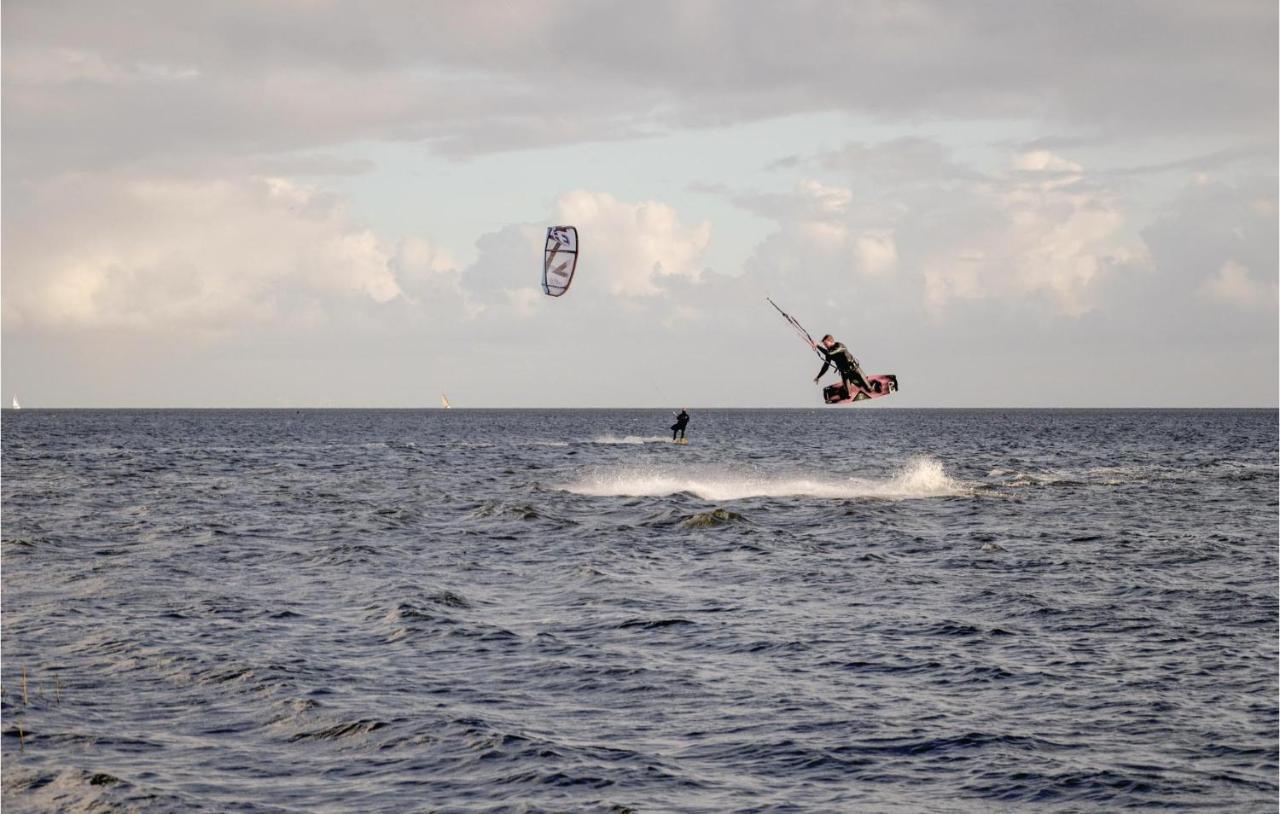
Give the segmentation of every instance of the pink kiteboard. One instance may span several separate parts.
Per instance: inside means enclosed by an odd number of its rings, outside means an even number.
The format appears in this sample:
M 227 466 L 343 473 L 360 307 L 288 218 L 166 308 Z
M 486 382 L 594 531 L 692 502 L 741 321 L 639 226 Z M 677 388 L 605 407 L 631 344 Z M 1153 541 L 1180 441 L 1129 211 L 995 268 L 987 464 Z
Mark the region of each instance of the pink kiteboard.
M 879 374 L 865 377 L 871 389 L 855 388 L 851 396 L 843 381 L 826 386 L 823 390 L 824 401 L 829 404 L 851 403 L 883 397 L 898 391 L 898 384 L 896 374 Z

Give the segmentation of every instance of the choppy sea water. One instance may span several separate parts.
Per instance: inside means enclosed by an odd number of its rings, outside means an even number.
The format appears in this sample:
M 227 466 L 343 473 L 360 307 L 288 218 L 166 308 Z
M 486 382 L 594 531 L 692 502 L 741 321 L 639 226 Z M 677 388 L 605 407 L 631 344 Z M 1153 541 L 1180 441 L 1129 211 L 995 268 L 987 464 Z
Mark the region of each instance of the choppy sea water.
M 932 811 L 1169 809 L 1274 812 L 1277 799 L 1277 416 L 1275 411 L 945 411 L 856 409 L 692 412 L 687 448 L 666 442 L 664 411 L 6 411 L 3 418 L 3 803 L 7 811 Z

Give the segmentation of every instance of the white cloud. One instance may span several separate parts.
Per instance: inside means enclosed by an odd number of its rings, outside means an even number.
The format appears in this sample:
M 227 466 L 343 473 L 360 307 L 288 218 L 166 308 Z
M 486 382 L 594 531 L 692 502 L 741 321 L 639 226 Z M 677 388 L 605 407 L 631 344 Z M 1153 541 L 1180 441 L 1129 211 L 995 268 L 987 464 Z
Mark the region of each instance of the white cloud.
M 576 190 L 560 196 L 556 204 L 555 216 L 557 223 L 577 225 L 582 240 L 581 271 L 587 271 L 597 279 L 605 280 L 612 293 L 630 296 L 652 296 L 660 293 L 662 278 L 681 277 L 697 280 L 703 269 L 703 255 L 710 244 L 711 226 L 708 221 L 692 226 L 683 225 L 673 207 L 657 201 L 627 202 L 621 201 L 606 193 Z
M 409 275 L 428 276 L 457 270 L 457 263 L 450 253 L 417 236 L 409 236 L 401 240 L 397 247 L 395 256 L 397 268 L 403 273 Z
M 314 314 L 314 301 L 353 298 L 385 303 L 402 293 L 391 268 L 391 250 L 370 230 L 355 223 L 335 200 L 281 179 L 182 179 L 126 178 L 111 176 L 69 176 L 44 189 L 35 208 L 6 223 L 4 316 L 11 326 L 202 330 L 226 330 L 245 323 L 288 318 L 294 313 Z
M 1020 153 L 1014 156 L 1012 163 L 1015 169 L 1030 172 L 1061 172 L 1077 174 L 1084 168 L 1079 164 L 1065 159 L 1047 150 L 1033 150 Z
M 861 234 L 856 240 L 854 246 L 858 269 L 868 274 L 878 275 L 894 271 L 898 261 L 897 249 L 892 233 L 887 232 Z
M 1034 150 L 1015 155 L 1012 162 L 1014 169 L 1029 176 L 1028 180 L 1032 180 L 1040 190 L 1047 191 L 1070 186 L 1083 179 L 1083 166 L 1046 150 Z
M 844 252 L 849 240 L 849 229 L 845 224 L 826 220 L 803 220 L 796 223 L 792 231 L 798 235 L 800 239 L 809 244 L 806 248 L 829 253 Z
M 1200 293 L 1209 298 L 1242 309 L 1274 309 L 1277 305 L 1277 286 L 1273 284 L 1269 286 L 1254 279 L 1248 268 L 1234 261 L 1228 261 L 1221 266 L 1216 274 L 1205 281 L 1200 288 Z
M 512 310 L 521 317 L 529 317 L 537 313 L 537 307 L 540 303 L 544 293 L 530 285 L 522 288 L 505 290 L 504 294 Z
M 816 180 L 805 180 L 801 186 L 802 190 L 813 200 L 815 209 L 821 214 L 836 215 L 844 214 L 853 198 L 852 190 L 842 187 L 826 185 Z
M 1276 298 L 1276 269 L 1280 267 L 1275 202 L 1275 172 L 1261 175 L 1241 175 L 1233 179 L 1190 180 L 1175 199 L 1166 204 L 1161 216 L 1142 230 L 1143 241 L 1150 249 L 1161 286 L 1160 299 L 1165 322 L 1171 328 L 1195 337 L 1197 342 L 1214 341 L 1224 333 L 1264 329 L 1270 322 L 1273 342 Z M 1135 308 L 1146 307 L 1154 317 L 1158 312 L 1148 303 L 1135 303 Z M 1229 306 L 1223 309 L 1205 308 L 1207 301 Z
M 829 220 L 803 220 L 783 227 L 782 236 L 790 245 L 793 257 L 802 265 L 821 267 L 828 265 L 843 269 L 850 269 L 864 275 L 877 276 L 892 272 L 896 268 L 898 260 L 897 249 L 892 232 L 888 230 L 869 230 L 856 233 L 848 223 Z
M 997 293 L 1049 294 L 1065 314 L 1078 316 L 1094 307 L 1096 285 L 1109 269 L 1144 261 L 1145 251 L 1140 244 L 1123 237 L 1124 215 L 1118 208 L 1093 193 L 1041 188 L 1032 190 L 1016 187 L 999 197 L 998 206 L 1003 218 L 1003 226 L 966 249 L 981 252 L 988 258 Z
M 778 223 L 778 231 L 762 242 L 749 266 L 771 276 L 792 267 L 828 281 L 823 285 L 852 286 L 848 270 L 860 271 L 863 282 L 892 273 L 901 280 L 897 295 L 914 290 L 931 312 L 940 316 L 956 300 L 992 300 L 1010 303 L 1031 299 L 1047 299 L 1057 311 L 1076 318 L 1097 306 L 1099 285 L 1116 269 L 1143 266 L 1149 262 L 1143 244 L 1128 234 L 1126 213 L 1080 164 L 1043 149 L 1009 154 L 1006 165 L 1013 171 L 988 173 L 956 163 L 941 145 L 920 139 L 899 139 L 875 145 L 852 144 L 805 162 L 845 174 L 846 178 L 802 182 L 791 195 L 758 194 L 733 196 L 739 204 Z

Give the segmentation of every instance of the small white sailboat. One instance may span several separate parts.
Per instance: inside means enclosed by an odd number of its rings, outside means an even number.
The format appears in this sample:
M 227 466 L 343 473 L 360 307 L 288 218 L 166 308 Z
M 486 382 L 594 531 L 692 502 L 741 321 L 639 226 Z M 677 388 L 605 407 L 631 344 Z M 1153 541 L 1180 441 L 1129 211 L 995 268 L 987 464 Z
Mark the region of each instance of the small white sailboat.
M 451 407 L 446 395 L 442 393 L 441 397 L 442 409 L 450 409 Z
M 16 395 L 12 397 L 12 409 L 17 410 L 21 409 L 18 399 Z

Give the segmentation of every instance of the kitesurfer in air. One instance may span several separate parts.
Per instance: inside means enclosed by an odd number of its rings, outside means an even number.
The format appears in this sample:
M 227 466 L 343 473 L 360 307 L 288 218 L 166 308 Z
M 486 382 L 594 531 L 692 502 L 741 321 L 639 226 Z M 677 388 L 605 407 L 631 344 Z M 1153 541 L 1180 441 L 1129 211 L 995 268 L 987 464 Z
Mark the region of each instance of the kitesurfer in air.
M 685 438 L 685 430 L 689 421 L 689 415 L 683 407 L 680 412 L 676 415 L 675 423 L 671 427 L 673 435 L 672 440 L 675 441 L 678 433 L 680 438 Z
M 823 337 L 817 348 L 824 358 L 823 366 L 814 380 L 816 384 L 827 371 L 830 366 L 834 365 L 841 376 L 847 392 L 852 396 L 855 392 L 854 388 L 859 388 L 872 393 L 873 388 L 865 377 L 858 362 L 844 345 L 828 334 Z

